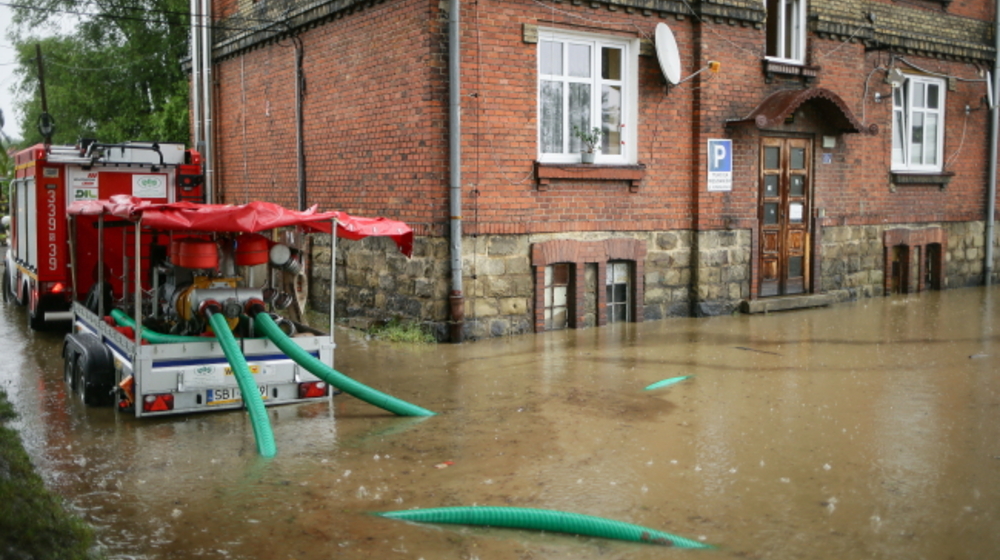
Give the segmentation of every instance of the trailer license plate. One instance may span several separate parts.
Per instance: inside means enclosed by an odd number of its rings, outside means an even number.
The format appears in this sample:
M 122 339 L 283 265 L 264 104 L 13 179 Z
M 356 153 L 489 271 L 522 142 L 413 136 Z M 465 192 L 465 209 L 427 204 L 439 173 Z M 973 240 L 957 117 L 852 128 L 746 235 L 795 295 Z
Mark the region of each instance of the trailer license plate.
M 242 395 L 239 388 L 233 387 L 234 388 L 211 389 L 207 390 L 206 401 L 208 405 L 214 405 L 232 403 L 242 400 Z M 258 385 L 258 389 L 263 399 L 267 399 L 267 386 L 263 385 Z

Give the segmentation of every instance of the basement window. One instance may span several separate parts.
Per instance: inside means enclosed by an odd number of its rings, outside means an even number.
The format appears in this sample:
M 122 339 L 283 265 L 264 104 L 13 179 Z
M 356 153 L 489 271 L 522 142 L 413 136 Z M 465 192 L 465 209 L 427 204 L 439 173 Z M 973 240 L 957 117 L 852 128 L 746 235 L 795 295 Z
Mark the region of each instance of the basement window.
M 544 308 L 544 316 L 545 330 L 558 330 L 567 328 L 569 324 L 569 311 L 570 273 L 570 263 L 559 263 L 545 267 Z

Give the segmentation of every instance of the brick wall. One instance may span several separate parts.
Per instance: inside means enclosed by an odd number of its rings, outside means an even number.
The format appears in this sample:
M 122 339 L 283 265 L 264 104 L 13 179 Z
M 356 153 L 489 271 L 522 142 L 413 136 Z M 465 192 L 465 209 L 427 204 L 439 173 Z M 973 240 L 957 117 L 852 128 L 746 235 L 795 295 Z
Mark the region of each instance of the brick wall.
M 466 239 L 467 312 L 506 318 L 515 330 L 534 323 L 534 291 L 525 295 L 529 244 L 542 239 L 628 236 L 647 241 L 646 276 L 643 318 L 661 318 L 688 308 L 729 310 L 736 299 L 754 296 L 760 134 L 807 135 L 815 140 L 813 171 L 814 249 L 822 257 L 838 243 L 826 235 L 845 227 L 972 223 L 983 219 L 985 208 L 987 116 L 981 70 L 992 62 L 991 7 L 973 1 L 812 0 L 807 64 L 816 70 L 816 79 L 765 75 L 761 57 L 764 41 L 762 4 L 755 0 L 613 0 L 583 3 L 542 0 L 485 0 L 462 3 L 462 224 Z M 365 215 L 385 215 L 411 224 L 437 262 L 364 294 L 386 293 L 371 305 L 390 305 L 390 291 L 418 302 L 398 305 L 436 321 L 446 321 L 448 201 L 447 3 L 412 0 L 313 2 L 302 2 L 288 26 L 299 31 L 297 41 L 280 34 L 226 33 L 216 51 L 224 57 L 216 67 L 219 194 L 228 203 L 259 198 L 296 206 L 295 64 L 297 47 L 302 53 L 305 166 L 308 204 Z M 538 26 L 640 38 L 637 147 L 642 180 L 552 179 L 541 190 L 536 176 L 537 97 L 536 48 L 527 31 Z M 890 94 L 884 75 L 889 66 L 949 75 L 944 154 L 948 184 L 899 184 L 889 171 L 892 122 L 890 98 L 877 103 L 873 93 Z M 794 122 L 767 131 L 726 125 L 747 116 L 772 92 L 816 86 L 835 92 L 868 134 L 833 131 L 829 106 L 806 104 L 797 109 Z M 668 89 L 650 41 L 659 22 L 669 23 L 678 43 L 683 77 L 696 72 L 711 60 L 721 62 L 720 73 L 706 72 Z M 735 152 L 732 191 L 706 192 L 706 143 L 713 138 L 732 138 Z M 475 266 L 503 267 L 516 262 L 517 290 L 490 293 Z M 351 272 L 360 298 L 366 282 L 379 285 L 379 274 Z M 264 9 L 231 0 L 216 5 L 227 14 Z M 816 289 L 833 280 L 818 258 L 814 260 Z M 358 250 L 345 264 L 356 269 L 374 255 Z M 488 254 L 493 239 L 499 247 L 517 247 L 517 255 Z M 739 266 L 723 264 L 716 243 L 736 243 L 724 250 Z M 677 241 L 669 252 L 658 249 L 664 238 Z M 821 148 L 823 136 L 834 137 L 834 147 Z

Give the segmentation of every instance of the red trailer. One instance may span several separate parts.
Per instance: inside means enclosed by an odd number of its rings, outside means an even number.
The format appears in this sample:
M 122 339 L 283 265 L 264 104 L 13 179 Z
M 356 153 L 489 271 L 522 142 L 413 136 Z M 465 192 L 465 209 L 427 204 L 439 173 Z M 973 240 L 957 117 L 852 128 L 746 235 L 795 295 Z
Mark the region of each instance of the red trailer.
M 69 326 L 71 302 L 83 298 L 75 291 L 92 284 L 99 274 L 96 268 L 97 231 L 83 229 L 70 233 L 65 210 L 72 202 L 107 199 L 117 195 L 127 195 L 157 203 L 204 202 L 204 196 L 200 154 L 177 143 L 137 142 L 105 144 L 94 141 L 85 141 L 76 146 L 58 146 L 38 144 L 15 154 L 15 178 L 11 183 L 9 196 L 11 212 L 2 288 L 4 301 L 13 301 L 28 308 L 28 325 L 37 330 L 60 321 Z M 105 254 L 102 275 L 116 293 L 123 293 L 128 271 L 123 241 L 115 242 L 115 232 L 105 232 Z M 76 271 L 87 276 L 74 278 L 70 271 L 70 236 L 78 247 L 91 248 L 77 253 Z

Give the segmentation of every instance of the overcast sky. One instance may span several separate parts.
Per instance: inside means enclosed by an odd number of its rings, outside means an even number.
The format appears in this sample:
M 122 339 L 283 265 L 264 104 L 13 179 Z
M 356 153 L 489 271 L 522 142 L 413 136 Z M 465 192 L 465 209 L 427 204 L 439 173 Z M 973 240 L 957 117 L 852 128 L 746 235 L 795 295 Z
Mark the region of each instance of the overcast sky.
M 17 123 L 18 119 L 14 112 L 14 101 L 11 89 L 16 84 L 15 67 L 15 51 L 13 45 L 8 37 L 8 33 L 13 27 L 13 13 L 11 8 L 4 4 L 15 3 L 19 0 L 0 0 L 0 107 L 3 111 L 5 123 L 4 131 L 9 137 L 18 138 L 23 137 Z M 79 16 L 66 14 L 66 15 L 52 15 L 47 19 L 47 23 L 33 30 L 36 36 L 50 36 L 56 33 L 69 33 L 74 29 Z
M 0 4 L 0 55 L 0 108 L 3 112 L 5 122 L 4 131 L 8 136 L 15 137 L 21 136 L 16 124 L 16 120 L 13 110 L 13 96 L 9 89 L 15 84 L 14 69 L 15 50 L 7 37 L 7 29 L 11 26 L 12 14 L 11 8 Z

